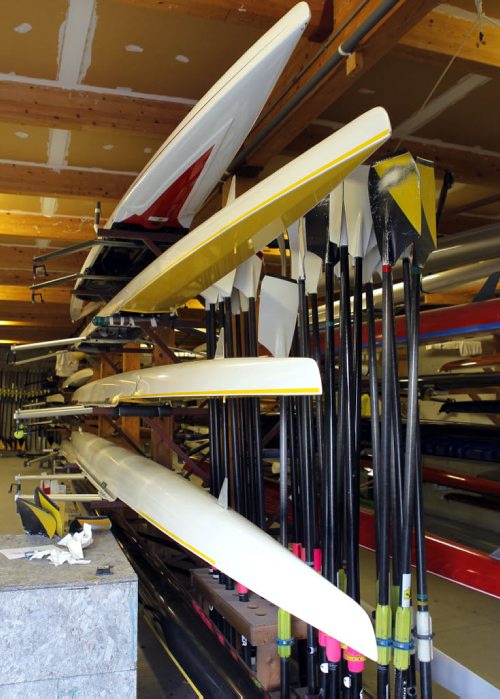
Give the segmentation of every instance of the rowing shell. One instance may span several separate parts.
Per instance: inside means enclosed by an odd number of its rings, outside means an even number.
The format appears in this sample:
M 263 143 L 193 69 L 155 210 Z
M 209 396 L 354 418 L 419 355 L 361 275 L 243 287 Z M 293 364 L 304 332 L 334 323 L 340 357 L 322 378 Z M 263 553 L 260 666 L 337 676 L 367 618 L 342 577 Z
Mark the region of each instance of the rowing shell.
M 288 358 L 261 357 L 257 358 L 235 358 L 204 360 L 155 367 L 118 374 L 88 383 L 75 391 L 72 397 L 74 405 L 16 410 L 14 416 L 16 420 L 50 417 L 61 417 L 92 413 L 92 406 L 115 405 L 123 401 L 144 403 L 164 401 L 168 399 L 240 396 L 247 397 L 294 395 L 320 395 L 322 391 L 321 379 L 317 363 L 311 358 Z
M 310 19 L 310 11 L 306 2 L 300 2 L 267 32 L 231 67 L 196 105 L 172 133 L 138 176 L 117 206 L 106 225 L 106 229 L 132 228 L 150 232 L 168 229 L 177 229 L 179 233 L 190 227 L 193 218 L 207 196 L 218 182 L 252 127 Z M 71 316 L 74 321 L 86 313 L 77 294 L 80 287 L 82 295 L 87 282 L 84 277 L 76 283 L 71 303 Z M 91 269 L 103 252 L 97 245 L 91 250 L 84 263 L 82 271 Z
M 372 623 L 362 607 L 291 553 L 270 536 L 231 509 L 226 509 L 212 495 L 179 476 L 150 460 L 136 455 L 103 439 L 87 433 L 72 432 L 71 443 L 63 442 L 62 449 L 71 459 L 75 458 L 89 479 L 96 487 L 121 500 L 156 527 L 187 549 L 228 576 L 285 610 L 368 657 L 377 660 L 377 648 Z
M 261 250 L 295 221 L 315 205 L 343 179 L 391 136 L 389 117 L 383 108 L 375 108 L 362 115 L 237 198 L 168 249 L 124 287 L 98 314 L 103 318 L 120 312 L 149 313 L 170 312 L 206 289 L 244 261 Z M 95 329 L 90 324 L 83 334 L 90 336 Z
M 61 387 L 64 390 L 72 390 L 77 388 L 81 386 L 87 382 L 92 378 L 94 373 L 91 368 L 84 368 L 74 373 L 64 380 Z

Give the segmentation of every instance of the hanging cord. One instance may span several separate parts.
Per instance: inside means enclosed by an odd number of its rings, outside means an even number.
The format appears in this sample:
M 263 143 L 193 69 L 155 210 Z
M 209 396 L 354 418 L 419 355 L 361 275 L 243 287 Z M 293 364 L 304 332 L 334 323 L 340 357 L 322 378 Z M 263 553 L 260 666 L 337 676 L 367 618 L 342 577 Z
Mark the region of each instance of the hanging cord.
M 426 107 L 456 59 L 460 54 L 464 46 L 470 37 L 477 24 L 479 23 L 480 29 L 480 37 L 481 35 L 481 20 L 483 16 L 482 7 L 482 0 L 476 0 L 476 7 L 479 3 L 482 9 L 478 10 L 478 17 L 477 19 L 468 30 L 462 42 L 457 50 L 448 63 L 443 71 L 430 91 L 428 95 L 416 113 L 417 116 Z M 398 142 L 394 149 L 394 153 L 398 151 L 404 138 L 403 136 Z
M 479 27 L 479 44 L 485 44 L 485 39 L 483 29 L 483 20 L 485 16 L 484 13 L 482 0 L 475 0 L 475 3 L 477 15 L 477 19 Z

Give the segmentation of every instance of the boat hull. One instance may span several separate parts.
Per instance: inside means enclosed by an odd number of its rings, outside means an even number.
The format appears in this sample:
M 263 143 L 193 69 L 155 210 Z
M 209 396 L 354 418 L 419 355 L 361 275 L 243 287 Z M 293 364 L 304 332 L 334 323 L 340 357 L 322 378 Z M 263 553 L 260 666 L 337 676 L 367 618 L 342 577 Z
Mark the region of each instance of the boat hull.
M 208 563 L 270 601 L 372 659 L 377 658 L 377 648 L 372 624 L 368 616 L 360 606 L 260 529 L 232 510 L 223 508 L 214 497 L 171 471 L 143 457 L 138 456 L 101 438 L 85 433 L 73 432 L 69 451 L 94 483 L 105 483 L 106 492 L 113 494 L 170 537 Z

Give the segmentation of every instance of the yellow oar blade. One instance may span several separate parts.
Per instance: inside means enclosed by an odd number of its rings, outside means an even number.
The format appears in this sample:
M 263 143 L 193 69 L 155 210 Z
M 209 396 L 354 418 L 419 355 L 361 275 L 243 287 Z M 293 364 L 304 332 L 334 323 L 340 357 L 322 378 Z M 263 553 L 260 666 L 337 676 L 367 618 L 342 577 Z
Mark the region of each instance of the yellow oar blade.
M 420 177 L 420 185 L 422 208 L 422 230 L 420 238 L 415 242 L 415 262 L 418 267 L 422 268 L 431 252 L 437 248 L 436 201 L 436 189 L 434 165 L 433 162 L 417 157 L 416 162 Z
M 393 265 L 408 246 L 419 238 L 422 226 L 422 212 L 419 171 L 413 158 L 408 151 L 376 162 L 371 166 L 369 177 L 369 194 L 375 232 L 383 264 Z

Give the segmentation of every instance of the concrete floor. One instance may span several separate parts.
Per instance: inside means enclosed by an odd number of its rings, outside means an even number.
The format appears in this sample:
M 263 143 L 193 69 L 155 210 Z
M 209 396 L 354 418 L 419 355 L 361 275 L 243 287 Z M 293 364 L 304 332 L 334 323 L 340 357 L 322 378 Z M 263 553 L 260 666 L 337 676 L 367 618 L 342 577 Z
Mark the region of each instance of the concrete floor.
M 430 608 L 432 613 L 436 647 L 485 679 L 499 689 L 498 694 L 500 698 L 500 645 L 499 641 L 500 615 L 500 600 L 476 592 L 431 575 L 429 579 Z M 194 693 L 164 652 L 148 625 L 140 618 L 139 628 L 138 695 L 140 699 L 161 699 L 165 697 L 193 697 Z M 40 473 L 40 468 L 24 469 L 22 458 L 9 457 L 0 459 L 0 534 L 23 533 L 20 520 L 16 513 L 14 499 L 7 489 L 17 473 Z M 362 598 L 369 605 L 375 605 L 374 553 L 361 549 Z M 376 669 L 374 663 L 367 663 L 366 682 L 369 690 L 375 686 L 374 679 Z M 446 699 L 455 695 L 435 685 L 435 699 Z M 29 492 L 29 487 L 23 487 L 23 492 Z

